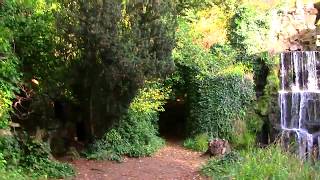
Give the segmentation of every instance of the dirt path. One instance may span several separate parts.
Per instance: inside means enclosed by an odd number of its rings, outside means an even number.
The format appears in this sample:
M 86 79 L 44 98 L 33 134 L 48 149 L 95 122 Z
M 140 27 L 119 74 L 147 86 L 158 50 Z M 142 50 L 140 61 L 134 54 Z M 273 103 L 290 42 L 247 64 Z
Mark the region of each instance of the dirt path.
M 188 180 L 197 179 L 207 179 L 199 175 L 198 170 L 200 166 L 204 163 L 207 157 L 200 157 L 201 153 L 193 152 L 184 148 L 177 143 L 171 142 L 167 142 L 167 145 L 159 151 L 156 155 L 152 157 L 140 158 L 127 158 L 124 163 L 119 163 L 107 161 L 96 161 L 81 159 L 70 162 L 75 166 L 77 173 L 75 179 L 80 180 L 118 180 L 135 179 L 144 180 L 163 179 L 167 180 L 176 179 L 184 179 Z

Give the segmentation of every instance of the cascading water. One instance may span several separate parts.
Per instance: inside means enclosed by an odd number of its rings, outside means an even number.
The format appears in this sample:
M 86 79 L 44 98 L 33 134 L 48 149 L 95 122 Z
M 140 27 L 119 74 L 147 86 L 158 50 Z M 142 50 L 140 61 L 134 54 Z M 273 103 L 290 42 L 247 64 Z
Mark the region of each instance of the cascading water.
M 281 85 L 281 89 L 279 92 L 279 100 L 281 111 L 281 127 L 283 134 L 292 135 L 293 133 L 299 146 L 298 151 L 300 157 L 305 158 L 310 157 L 315 147 L 319 149 L 320 137 L 320 90 L 319 86 L 320 80 L 320 53 L 315 51 L 299 51 L 295 52 L 281 53 L 281 66 L 280 71 Z

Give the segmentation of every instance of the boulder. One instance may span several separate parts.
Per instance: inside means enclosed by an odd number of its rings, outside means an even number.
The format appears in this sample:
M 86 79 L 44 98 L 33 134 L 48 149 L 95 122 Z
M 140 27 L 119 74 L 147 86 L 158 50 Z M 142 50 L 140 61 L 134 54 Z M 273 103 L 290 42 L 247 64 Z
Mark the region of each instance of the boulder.
M 216 138 L 208 142 L 208 152 L 210 155 L 211 156 L 223 156 L 231 152 L 231 148 L 229 142 L 227 140 L 223 139 Z

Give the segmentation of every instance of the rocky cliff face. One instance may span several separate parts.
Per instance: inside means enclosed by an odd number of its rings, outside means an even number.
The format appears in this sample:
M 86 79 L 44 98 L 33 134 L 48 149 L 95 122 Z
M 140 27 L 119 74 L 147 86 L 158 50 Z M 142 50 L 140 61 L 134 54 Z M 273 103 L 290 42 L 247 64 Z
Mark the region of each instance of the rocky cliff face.
M 270 49 L 274 52 L 292 51 L 303 50 L 319 50 L 318 46 L 317 48 L 317 36 L 320 32 L 318 34 L 318 29 L 316 26 L 318 19 L 317 17 L 318 13 L 317 7 L 312 4 L 306 5 L 300 5 L 298 2 L 295 8 L 284 10 L 281 12 L 273 14 L 271 29 L 272 33 L 272 40 L 274 43 Z

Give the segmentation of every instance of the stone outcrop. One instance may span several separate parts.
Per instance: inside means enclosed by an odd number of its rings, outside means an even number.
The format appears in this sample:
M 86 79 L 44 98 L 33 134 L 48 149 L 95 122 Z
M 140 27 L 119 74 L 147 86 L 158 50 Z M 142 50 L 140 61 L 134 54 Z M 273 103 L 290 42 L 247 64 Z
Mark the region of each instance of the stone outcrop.
M 211 156 L 223 156 L 231 152 L 231 148 L 229 142 L 227 140 L 221 139 L 215 138 L 217 139 L 212 139 L 214 140 L 209 141 L 208 146 L 208 152 L 210 155 Z
M 285 10 L 279 13 L 274 13 L 272 20 L 271 27 L 272 35 L 271 39 L 272 43 L 272 47 L 270 47 L 271 51 L 276 52 L 288 51 L 307 50 L 320 50 L 317 46 L 317 35 L 319 34 L 318 29 L 316 25 L 318 10 L 311 4 L 305 5 L 303 6 L 298 3 L 296 8 Z

